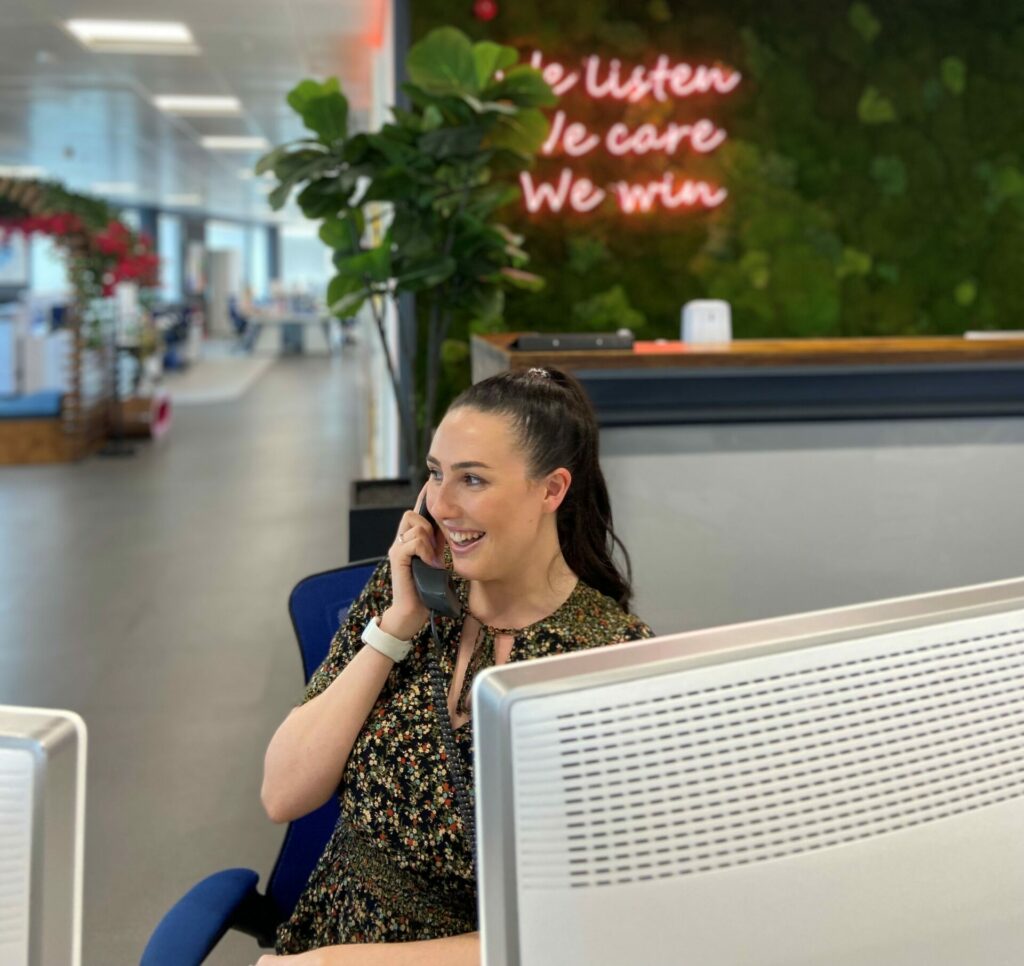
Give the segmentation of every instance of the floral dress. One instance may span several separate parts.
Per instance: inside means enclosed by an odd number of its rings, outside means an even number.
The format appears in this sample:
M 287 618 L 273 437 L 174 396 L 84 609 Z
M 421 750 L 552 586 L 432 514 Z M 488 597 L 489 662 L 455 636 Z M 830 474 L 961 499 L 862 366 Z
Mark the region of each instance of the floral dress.
M 334 944 L 425 940 L 476 931 L 477 927 L 476 885 L 471 854 L 456 806 L 430 685 L 427 656 L 434 647 L 428 625 L 416 635 L 410 655 L 393 669 L 350 754 L 338 791 L 341 806 L 338 824 L 290 919 L 277 930 L 277 952 L 291 954 Z M 567 599 L 550 617 L 515 632 L 509 662 L 520 661 L 654 636 L 649 627 L 634 616 L 623 612 L 616 602 L 580 581 Z M 370 617 L 381 615 L 391 603 L 390 563 L 385 560 L 376 570 L 333 639 L 327 658 L 311 678 L 304 697 L 307 702 L 324 691 L 361 647 L 360 633 Z M 440 661 L 445 680 L 452 681 L 463 621 L 440 618 L 436 623 L 442 644 Z M 472 726 L 470 721 L 454 731 L 472 792 Z M 467 670 L 463 695 L 485 663 L 475 659 Z M 465 603 L 469 586 L 455 576 L 456 591 Z

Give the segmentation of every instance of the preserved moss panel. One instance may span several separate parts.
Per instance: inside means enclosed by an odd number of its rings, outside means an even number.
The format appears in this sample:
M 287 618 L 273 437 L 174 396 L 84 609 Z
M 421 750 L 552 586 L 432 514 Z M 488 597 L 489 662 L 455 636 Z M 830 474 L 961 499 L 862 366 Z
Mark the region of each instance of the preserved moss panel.
M 630 180 L 644 181 L 672 170 L 725 185 L 730 197 L 716 209 L 624 215 L 608 200 L 592 214 L 529 215 L 521 205 L 514 227 L 525 233 L 535 269 L 550 282 L 541 294 L 518 293 L 508 299 L 506 321 L 510 328 L 607 329 L 620 319 L 643 337 L 676 336 L 681 303 L 696 297 L 720 297 L 732 302 L 736 335 L 782 337 L 961 333 L 965 329 L 1024 328 L 1024 0 L 936 0 L 889 3 L 631 0 L 498 0 L 499 14 L 487 24 L 475 18 L 471 0 L 412 0 L 414 38 L 440 24 L 455 24 L 476 39 L 499 40 L 568 64 L 591 52 L 650 67 L 660 52 L 680 61 L 729 64 L 743 74 L 742 84 L 728 97 L 705 95 L 662 104 L 650 99 L 632 107 L 564 98 L 572 117 L 606 129 L 610 119 L 660 124 L 708 117 L 728 132 L 728 140 L 710 154 L 647 155 L 630 160 Z M 596 183 L 623 173 L 597 152 L 572 164 Z M 553 182 L 563 162 L 543 157 L 535 177 Z

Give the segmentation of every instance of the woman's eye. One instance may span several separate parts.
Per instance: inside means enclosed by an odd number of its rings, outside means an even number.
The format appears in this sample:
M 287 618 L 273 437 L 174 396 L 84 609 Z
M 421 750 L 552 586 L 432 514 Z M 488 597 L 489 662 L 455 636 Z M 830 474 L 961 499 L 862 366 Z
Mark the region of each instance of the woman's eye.
M 464 478 L 465 482 L 470 486 L 476 486 L 484 483 L 484 481 L 479 477 L 472 474 L 466 474 Z
M 439 468 L 428 467 L 428 475 L 429 479 L 436 481 L 440 481 L 441 476 Z

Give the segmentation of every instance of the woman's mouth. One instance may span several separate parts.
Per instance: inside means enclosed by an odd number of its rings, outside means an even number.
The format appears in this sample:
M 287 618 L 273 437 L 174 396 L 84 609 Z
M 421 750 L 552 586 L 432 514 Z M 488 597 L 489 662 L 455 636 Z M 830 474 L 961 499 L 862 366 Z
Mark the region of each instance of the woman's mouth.
M 457 555 L 468 553 L 478 545 L 485 535 L 484 531 L 474 530 L 457 530 L 448 528 L 448 541 L 453 553 Z

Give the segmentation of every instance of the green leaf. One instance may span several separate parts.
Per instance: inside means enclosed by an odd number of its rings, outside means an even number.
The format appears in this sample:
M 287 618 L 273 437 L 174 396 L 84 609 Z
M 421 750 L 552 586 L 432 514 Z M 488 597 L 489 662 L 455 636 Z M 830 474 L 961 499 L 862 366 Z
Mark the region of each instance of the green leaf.
M 477 114 L 485 115 L 489 113 L 495 114 L 514 115 L 518 112 L 519 108 L 515 105 L 510 103 L 494 101 L 483 101 L 471 95 L 465 94 L 461 96 L 461 100 L 465 103 Z
M 341 210 L 347 207 L 355 185 L 348 178 L 328 177 L 320 177 L 310 181 L 300 193 L 296 200 L 304 215 L 311 220 L 318 220 L 336 215 Z
M 329 303 L 329 309 L 332 315 L 340 319 L 350 318 L 355 315 L 365 302 L 374 294 L 361 291 L 345 296 L 333 303 Z
M 466 341 L 461 339 L 445 339 L 441 346 L 440 353 L 442 366 L 446 368 L 453 368 L 462 364 L 469 358 L 469 347 Z
M 549 130 L 549 121 L 541 111 L 534 109 L 522 110 L 516 117 L 502 117 L 484 142 L 487 147 L 500 148 L 511 152 L 519 157 L 523 163 L 531 162 L 548 136 Z
M 870 272 L 873 264 L 873 260 L 870 254 L 851 247 L 845 247 L 836 270 L 837 277 L 842 278 L 853 276 L 858 277 L 866 277 Z
M 483 41 L 473 45 L 472 51 L 475 64 L 478 89 L 482 89 L 487 86 L 496 72 L 502 71 L 514 65 L 518 60 L 518 54 L 514 47 L 500 45 L 489 41 Z
M 336 312 L 335 307 L 345 299 L 357 294 L 364 298 L 369 294 L 363 282 L 355 276 L 338 274 L 333 277 L 328 285 L 326 297 L 328 306 L 332 312 Z
M 406 59 L 407 74 L 412 84 L 421 88 L 429 94 L 474 94 L 478 92 L 477 72 L 472 43 L 465 34 L 453 27 L 442 27 L 432 31 L 410 49 Z
M 476 317 L 470 327 L 474 331 L 499 331 L 505 306 L 505 293 L 502 288 L 494 284 L 488 284 L 477 287 L 472 294 L 471 303 L 471 310 Z
M 515 288 L 533 292 L 543 289 L 546 283 L 542 277 L 520 269 L 506 267 L 501 269 L 498 274 L 503 281 Z
M 391 263 L 390 240 L 386 235 L 384 240 L 373 248 L 345 257 L 339 252 L 335 255 L 334 262 L 340 276 L 346 276 L 358 279 L 367 286 L 373 283 L 382 284 L 391 278 Z
M 298 184 L 309 179 L 319 171 L 331 163 L 330 157 L 322 152 L 298 152 L 280 159 L 274 169 L 281 183 L 268 195 L 268 202 L 273 210 L 279 210 L 287 201 L 293 188 Z
M 891 284 L 896 284 L 900 281 L 901 274 L 899 266 L 893 263 L 881 262 L 875 266 L 875 272 L 879 278 Z
M 301 114 L 305 126 L 316 133 L 322 141 L 328 144 L 346 139 L 347 132 L 348 113 L 349 109 L 347 100 L 341 93 L 329 93 L 309 100 Z
M 454 259 L 450 256 L 438 256 L 431 254 L 427 259 L 409 265 L 403 273 L 397 276 L 395 280 L 397 289 L 407 291 L 415 291 L 438 286 L 455 272 L 457 265 Z
M 622 285 L 616 285 L 574 305 L 572 309 L 572 318 L 574 327 L 584 330 L 595 331 L 607 331 L 625 327 L 635 330 L 643 328 L 647 324 L 646 316 L 632 305 L 626 292 Z
M 277 163 L 290 152 L 291 146 L 287 144 L 277 147 L 262 156 L 258 161 L 253 172 L 257 175 L 260 175 L 271 172 L 275 169 Z
M 420 127 L 423 132 L 427 132 L 435 130 L 443 125 L 444 119 L 438 107 L 434 104 L 429 104 L 424 111 Z
M 894 156 L 877 156 L 872 159 L 870 168 L 871 176 L 878 183 L 881 194 L 891 197 L 898 197 L 905 194 L 907 186 L 907 175 L 906 166 L 901 158 Z
M 360 243 L 365 227 L 365 221 L 362 211 L 358 209 L 352 209 L 341 216 L 326 219 L 320 229 L 319 236 L 324 243 L 331 248 L 348 255 L 354 254 L 360 250 Z
M 444 127 L 427 133 L 421 136 L 419 143 L 420 150 L 440 160 L 455 157 L 470 158 L 479 152 L 484 132 L 476 127 Z
M 963 60 L 954 56 L 947 56 L 940 62 L 940 73 L 943 85 L 951 92 L 956 95 L 962 94 L 966 88 L 967 68 Z
M 892 122 L 897 119 L 896 111 L 891 101 L 879 92 L 877 88 L 869 86 L 864 91 L 858 103 L 857 114 L 862 123 L 872 125 Z
M 856 2 L 850 6 L 848 13 L 849 22 L 856 32 L 868 43 L 872 43 L 881 30 L 881 25 L 871 9 L 866 3 Z
M 523 108 L 547 107 L 556 105 L 559 100 L 538 69 L 525 65 L 520 65 L 507 72 L 502 80 L 488 86 L 481 93 L 482 100 L 489 101 L 508 100 Z
M 962 307 L 966 308 L 970 306 L 975 302 L 978 292 L 977 284 L 970 278 L 959 283 L 954 290 L 954 297 L 957 304 Z
M 298 115 L 303 115 L 309 103 L 317 98 L 327 94 L 340 92 L 340 85 L 337 78 L 330 78 L 322 83 L 309 79 L 303 80 L 290 91 L 286 98 L 287 102 Z
M 578 275 L 585 276 L 602 265 L 610 261 L 612 257 L 610 250 L 603 240 L 590 234 L 578 236 L 570 236 L 567 241 L 567 255 L 566 264 L 569 270 Z

